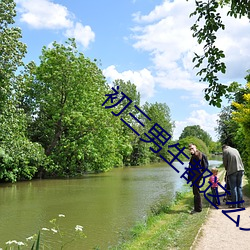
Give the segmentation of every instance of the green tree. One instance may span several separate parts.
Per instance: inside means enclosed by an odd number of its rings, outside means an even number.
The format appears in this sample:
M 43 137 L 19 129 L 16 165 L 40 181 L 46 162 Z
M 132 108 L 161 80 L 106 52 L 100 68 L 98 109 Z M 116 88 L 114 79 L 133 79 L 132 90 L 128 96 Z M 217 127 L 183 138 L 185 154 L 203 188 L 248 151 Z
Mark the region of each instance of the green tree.
M 22 36 L 20 29 L 14 26 L 14 18 L 16 14 L 15 8 L 16 6 L 14 1 L 10 0 L 2 0 L 0 3 L 0 90 L 0 149 L 1 153 L 0 168 L 0 179 L 2 180 L 15 182 L 20 179 L 32 179 L 40 166 L 47 163 L 42 147 L 38 144 L 31 143 L 27 138 L 26 133 L 27 126 L 26 117 L 23 110 L 20 106 L 19 100 L 23 97 L 25 87 L 22 73 L 19 72 L 24 64 L 22 60 L 26 52 L 26 45 L 21 42 L 20 40 Z
M 242 97 L 244 101 L 241 103 L 236 102 L 236 101 L 232 102 L 232 106 L 236 109 L 232 112 L 232 117 L 235 122 L 239 123 L 239 128 L 235 137 L 238 142 L 239 146 L 239 149 L 243 156 L 243 160 L 245 164 L 246 173 L 249 179 L 250 177 L 250 159 L 249 155 L 250 151 L 250 147 L 248 142 L 250 138 L 250 114 L 250 82 L 248 82 L 246 86 L 246 90 Z M 249 76 L 247 76 L 246 79 L 249 80 Z
M 207 146 L 208 148 L 212 140 L 211 136 L 198 125 L 191 125 L 193 126 L 188 126 L 184 128 L 179 138 L 179 140 L 180 140 L 186 137 L 191 136 L 196 137 L 203 141 Z
M 224 107 L 221 111 L 219 115 L 218 124 L 218 128 L 217 126 L 216 130 L 220 138 L 219 140 L 222 145 L 227 144 L 237 148 L 240 152 L 244 159 L 244 155 L 247 155 L 246 150 L 246 141 L 244 138 L 244 130 L 241 123 L 240 124 L 237 120 L 233 119 L 233 112 L 238 111 L 236 110 L 238 109 L 231 105 L 230 106 Z M 249 88 L 245 87 L 243 87 L 239 84 L 236 82 L 234 82 L 230 85 L 234 85 L 233 90 L 234 88 L 234 92 L 227 96 L 227 100 L 228 99 L 230 103 L 235 102 L 241 104 L 247 104 L 247 102 L 244 97 L 245 95 L 250 93 L 250 92 Z M 249 83 L 250 78 L 248 74 L 245 78 Z
M 146 129 L 145 133 L 152 138 L 154 138 L 148 131 L 152 129 L 157 123 L 158 125 L 154 128 L 160 132 L 162 131 L 162 129 L 166 131 L 169 134 L 163 133 L 164 137 L 168 140 L 166 140 L 161 136 L 160 135 L 159 139 L 155 139 L 155 142 L 162 148 L 160 152 L 156 154 L 155 153 L 150 155 L 151 159 L 151 161 L 158 161 L 162 159 L 159 156 L 160 154 L 167 159 L 169 158 L 168 147 L 172 140 L 171 139 L 173 131 L 174 123 L 171 119 L 170 109 L 167 105 L 166 103 L 150 103 L 146 102 L 143 106 L 143 109 L 148 116 L 151 120 L 150 121 L 146 119 L 145 120 L 145 129 Z M 158 147 L 152 143 L 147 143 L 148 147 L 152 147 L 155 151 L 159 149 L 159 147 Z M 158 132 L 153 130 L 152 132 L 158 136 Z M 145 136 L 142 138 L 148 141 L 149 139 Z
M 19 90 L 20 79 L 16 75 L 17 70 L 19 67 L 24 65 L 22 59 L 26 53 L 26 45 L 21 42 L 20 40 L 22 36 L 20 29 L 14 26 L 14 18 L 16 15 L 15 9 L 16 5 L 13 0 L 2 0 L 0 3 L 0 89 L 1 87 L 0 96 L 0 111 L 5 110 L 6 106 L 12 104 L 15 99 L 13 95 L 13 91 Z M 15 94 L 19 94 L 16 91 Z
M 222 147 L 220 142 L 218 141 L 216 142 L 212 141 L 210 145 L 210 146 L 209 150 L 211 154 L 217 154 L 222 152 Z
M 54 42 L 51 48 L 43 47 L 39 67 L 30 62 L 29 68 L 30 76 L 26 79 L 29 86 L 29 90 L 23 104 L 24 108 L 30 105 L 32 109 L 30 112 L 29 135 L 32 141 L 42 144 L 47 155 L 53 160 L 57 167 L 42 170 L 51 174 L 72 175 L 89 171 L 106 171 L 116 166 L 121 164 L 122 157 L 119 153 L 119 141 L 117 137 L 120 127 L 119 123 L 115 122 L 113 115 L 106 110 L 102 105 L 106 98 L 105 94 L 110 90 L 101 71 L 96 64 L 77 51 L 77 47 L 74 39 L 69 39 L 65 45 Z
M 188 145 L 191 143 L 195 144 L 197 147 L 197 149 L 204 153 L 208 156 L 209 156 L 209 150 L 206 144 L 200 139 L 194 136 L 188 136 L 184 138 L 183 138 L 178 141 L 180 145 L 179 147 L 181 147 L 179 148 L 185 147 L 185 153 L 188 155 L 190 155 L 190 153 L 188 149 Z
M 219 115 L 219 118 L 217 122 L 218 124 L 216 130 L 219 136 L 219 140 L 223 146 L 223 144 L 226 144 L 235 147 L 237 147 L 235 140 L 235 136 L 239 128 L 239 123 L 238 123 L 232 119 L 232 110 L 231 106 L 227 106 L 222 109 Z
M 121 124 L 121 129 L 119 135 L 119 140 L 123 146 L 119 148 L 121 148 L 121 153 L 123 156 L 123 164 L 127 166 L 134 165 L 132 166 L 140 165 L 148 161 L 141 161 L 139 156 L 140 156 L 144 153 L 139 150 L 141 142 L 138 136 L 131 128 L 135 130 L 137 133 L 141 133 L 142 129 L 141 125 L 129 114 L 131 114 L 137 118 L 141 112 L 134 106 L 140 107 L 140 94 L 137 90 L 136 85 L 128 81 L 126 82 L 121 79 L 116 79 L 113 83 L 114 88 L 117 89 L 119 86 L 119 93 L 116 100 L 121 100 L 123 96 L 121 93 L 123 92 L 132 102 L 131 102 L 126 98 L 122 101 L 117 106 L 112 109 L 118 115 L 120 111 L 124 109 L 124 111 L 115 119 L 119 119 Z
M 199 55 L 196 52 L 192 62 L 195 62 L 195 67 L 199 69 L 197 75 L 201 77 L 199 81 L 204 81 L 209 83 L 209 87 L 205 89 L 205 99 L 212 105 L 220 107 L 222 101 L 221 97 L 231 90 L 230 86 L 228 86 L 219 82 L 218 73 L 226 73 L 226 66 L 224 62 L 225 55 L 222 49 L 218 48 L 216 45 L 216 35 L 219 30 L 224 30 L 225 26 L 223 23 L 220 12 L 219 7 L 223 7 L 228 4 L 230 8 L 228 15 L 232 16 L 236 18 L 240 18 L 243 16 L 248 16 L 250 19 L 250 7 L 249 0 L 220 0 L 222 1 L 214 0 L 201 0 L 199 1 L 195 1 L 196 5 L 196 8 L 194 12 L 189 15 L 197 17 L 196 22 L 192 25 L 191 30 L 193 31 L 193 35 L 197 40 L 199 44 L 204 44 L 203 49 L 203 54 Z

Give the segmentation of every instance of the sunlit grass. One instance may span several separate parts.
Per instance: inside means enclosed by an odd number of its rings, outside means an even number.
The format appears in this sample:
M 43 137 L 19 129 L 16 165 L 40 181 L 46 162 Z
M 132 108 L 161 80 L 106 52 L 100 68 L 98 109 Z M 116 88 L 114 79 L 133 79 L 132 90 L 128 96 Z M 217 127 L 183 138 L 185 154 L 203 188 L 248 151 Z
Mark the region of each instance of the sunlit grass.
M 190 249 L 191 246 L 197 234 L 199 229 L 204 221 L 208 210 L 209 204 L 205 199 L 203 202 L 203 211 L 194 215 L 190 215 L 190 211 L 193 207 L 193 195 L 190 191 L 182 193 L 176 193 L 176 196 L 173 202 L 169 205 L 160 204 L 158 208 L 151 209 L 151 213 L 148 217 L 145 222 L 138 223 L 131 231 L 129 236 L 126 241 L 115 247 L 110 249 L 124 249 L 128 250 L 149 249 L 157 249 L 161 250 L 174 248 L 175 249 Z
M 155 249 L 153 250 L 176 249 L 190 249 L 197 235 L 199 230 L 206 219 L 210 205 L 210 203 L 203 197 L 203 212 L 192 215 L 188 214 L 193 207 L 193 193 L 189 187 L 188 191 L 181 193 L 177 193 L 174 201 L 170 204 L 163 202 L 151 208 L 151 212 L 145 221 L 137 224 L 130 232 L 130 233 L 118 246 L 109 248 L 116 250 L 148 250 Z M 250 185 L 246 178 L 244 178 L 243 194 L 250 197 Z M 219 169 L 220 172 L 219 179 L 224 180 L 225 170 L 221 165 Z M 205 190 L 208 184 L 207 182 L 201 190 Z

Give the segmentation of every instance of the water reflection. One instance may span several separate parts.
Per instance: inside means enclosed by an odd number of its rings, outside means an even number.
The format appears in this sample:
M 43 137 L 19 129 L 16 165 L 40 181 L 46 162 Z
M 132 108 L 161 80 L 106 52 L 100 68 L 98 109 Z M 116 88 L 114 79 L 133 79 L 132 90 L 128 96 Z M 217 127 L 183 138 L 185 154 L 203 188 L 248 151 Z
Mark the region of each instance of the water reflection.
M 5 247 L 4 243 L 9 240 L 23 240 L 27 237 L 37 232 L 41 227 L 51 227 L 49 220 L 56 217 L 58 218 L 58 214 L 65 214 L 66 218 L 60 218 L 64 228 L 70 229 L 74 229 L 75 225 L 82 225 L 87 236 L 83 245 L 76 244 L 71 246 L 67 249 L 91 249 L 98 245 L 103 249 L 107 249 L 108 245 L 115 244 L 119 237 L 119 232 L 126 230 L 132 226 L 135 222 L 143 219 L 153 204 L 163 198 L 167 197 L 171 201 L 174 196 L 176 191 L 181 191 L 185 182 L 180 177 L 180 173 L 184 172 L 187 162 L 183 165 L 175 163 L 176 168 L 181 172 L 178 173 L 164 163 L 141 167 L 119 168 L 106 173 L 84 177 L 80 179 L 48 180 L 39 180 L 27 182 L 22 182 L 11 185 L 9 184 L 1 185 L 0 194 L 0 236 L 0 247 Z M 211 165 L 219 165 L 220 161 L 211 161 Z

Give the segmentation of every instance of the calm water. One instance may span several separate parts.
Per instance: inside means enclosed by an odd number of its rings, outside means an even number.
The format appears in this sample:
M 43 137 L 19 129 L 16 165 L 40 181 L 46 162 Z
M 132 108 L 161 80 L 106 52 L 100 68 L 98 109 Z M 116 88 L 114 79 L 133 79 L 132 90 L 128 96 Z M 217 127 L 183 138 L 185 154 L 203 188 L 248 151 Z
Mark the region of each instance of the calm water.
M 1 184 L 0 191 L 0 247 L 4 248 L 6 241 L 11 240 L 25 241 L 25 238 L 37 233 L 39 229 L 44 227 L 49 228 L 53 226 L 49 222 L 52 218 L 57 218 L 62 230 L 70 235 L 74 233 L 74 227 L 77 225 L 82 225 L 87 238 L 83 240 L 70 244 L 67 249 L 92 249 L 98 245 L 102 249 L 107 249 L 109 246 L 117 244 L 122 232 L 126 231 L 136 223 L 134 222 L 143 220 L 153 204 L 166 197 L 171 201 L 174 196 L 176 191 L 181 191 L 185 183 L 175 171 L 165 163 L 133 168 L 123 168 L 115 169 L 107 173 L 87 176 L 80 179 L 54 180 L 41 180 L 26 182 L 22 182 L 15 184 Z M 59 234 L 52 235 L 52 232 L 44 232 L 44 239 L 56 241 Z M 176 163 L 176 167 L 182 173 L 185 166 L 187 166 Z M 210 166 L 220 164 L 218 160 L 210 161 Z M 58 217 L 59 214 L 64 214 L 65 218 Z M 59 249 L 56 246 L 52 249 Z

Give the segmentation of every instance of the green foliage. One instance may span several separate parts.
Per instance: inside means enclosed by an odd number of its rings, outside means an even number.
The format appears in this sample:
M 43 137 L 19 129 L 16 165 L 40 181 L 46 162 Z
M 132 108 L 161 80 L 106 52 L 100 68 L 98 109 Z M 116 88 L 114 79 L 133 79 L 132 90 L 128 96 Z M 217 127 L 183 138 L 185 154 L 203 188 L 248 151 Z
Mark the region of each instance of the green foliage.
M 183 138 L 178 141 L 180 145 L 179 147 L 181 148 L 184 147 L 186 148 L 185 151 L 186 154 L 189 155 L 190 155 L 189 151 L 188 150 L 188 145 L 191 143 L 195 144 L 198 150 L 204 153 L 208 156 L 209 156 L 209 151 L 207 145 L 200 139 L 196 137 L 192 136 L 190 136 Z
M 15 2 L 11 0 L 0 1 L 0 86 L 1 90 L 0 97 L 0 180 L 15 182 L 19 180 L 50 176 L 74 176 L 91 171 L 97 172 L 106 171 L 116 166 L 129 165 L 139 165 L 161 160 L 157 154 L 153 153 L 150 148 L 158 149 L 154 143 L 146 143 L 120 120 L 122 118 L 142 136 L 146 133 L 157 123 L 171 135 L 173 124 L 170 118 L 170 111 L 167 105 L 158 103 L 152 104 L 146 103 L 143 108 L 152 121 L 147 120 L 140 111 L 136 109 L 134 105 L 140 106 L 140 95 L 136 88 L 135 84 L 117 79 L 114 83 L 114 87 L 120 86 L 120 93 L 117 100 L 121 97 L 121 90 L 134 102 L 127 107 L 126 99 L 112 109 L 106 109 L 102 105 L 108 97 L 110 89 L 101 71 L 96 64 L 79 52 L 74 39 L 69 39 L 63 44 L 54 42 L 51 48 L 43 47 L 38 66 L 33 61 L 25 66 L 22 60 L 26 52 L 26 46 L 19 40 L 22 36 L 19 28 L 14 27 L 15 7 Z M 161 154 L 167 156 L 167 146 L 170 142 L 169 140 L 162 149 Z M 118 117 L 113 115 L 111 111 L 118 113 L 125 107 L 127 108 Z M 132 114 L 144 123 L 144 127 L 138 123 L 130 114 Z
M 33 249 L 38 250 L 39 250 L 40 242 L 40 230 L 37 237 L 37 239 L 33 244 L 31 250 L 35 250 Z
M 236 109 L 232 113 L 232 117 L 235 122 L 239 123 L 239 128 L 237 132 L 238 132 L 235 136 L 235 140 L 239 143 L 240 140 L 241 144 L 239 148 L 240 151 L 243 156 L 243 160 L 245 164 L 245 172 L 249 179 L 250 175 L 250 159 L 249 155 L 250 151 L 249 143 L 248 142 L 250 138 L 250 133 L 249 129 L 250 121 L 250 82 L 248 82 L 246 86 L 246 91 L 244 91 L 241 99 L 238 95 L 236 99 L 241 101 L 242 102 L 238 102 L 236 101 L 232 102 L 232 106 Z M 248 76 L 246 79 L 250 78 Z
M 147 158 L 144 153 L 145 153 L 145 147 L 139 139 L 138 135 L 137 135 L 123 122 L 119 119 L 122 119 L 137 131 L 140 133 L 142 131 L 141 127 L 136 124 L 134 118 L 128 113 L 132 113 L 136 117 L 141 113 L 133 106 L 136 105 L 140 108 L 140 95 L 136 88 L 136 85 L 130 82 L 131 81 L 126 82 L 120 79 L 116 79 L 113 83 L 114 88 L 117 89 L 119 85 L 117 100 L 121 100 L 122 96 L 121 92 L 123 92 L 127 97 L 131 99 L 132 103 L 128 106 L 129 102 L 126 98 L 122 101 L 115 107 L 111 109 L 114 113 L 118 114 L 121 110 L 125 108 L 125 110 L 118 116 L 120 117 L 115 116 L 114 118 L 119 120 L 120 126 L 120 131 L 119 129 L 118 135 L 120 143 L 121 154 L 123 155 L 123 164 L 127 166 L 132 166 L 140 165 L 144 163 L 148 163 Z M 145 156 L 144 161 L 141 157 L 142 155 Z
M 208 206 L 206 202 L 204 202 L 204 210 L 196 216 L 190 216 L 189 212 L 193 205 L 193 192 L 186 192 L 181 194 L 177 194 L 177 196 L 173 203 L 169 204 L 164 204 L 164 202 L 157 207 L 153 208 L 150 215 L 143 221 L 136 224 L 124 241 L 117 246 L 110 249 L 128 249 L 132 250 L 143 249 L 152 249 L 156 250 L 169 249 L 190 249 L 197 235 L 199 229 L 204 222 L 207 216 Z
M 240 87 L 240 84 L 234 83 L 237 87 L 234 89 L 234 93 L 230 96 L 229 101 L 232 102 L 232 106 L 224 107 L 220 113 L 218 123 L 217 132 L 221 138 L 219 140 L 221 144 L 227 144 L 238 149 L 242 157 L 244 164 L 247 176 L 250 176 L 249 172 L 250 167 L 249 154 L 250 150 L 249 147 L 248 138 L 250 133 L 249 128 L 249 106 L 250 92 L 249 83 L 250 79 L 249 74 L 244 78 L 249 82 L 245 87 Z
M 202 129 L 201 129 L 199 125 L 191 125 L 193 126 L 188 126 L 184 128 L 179 138 L 179 140 L 189 136 L 196 137 L 203 141 L 207 146 L 208 148 L 212 141 L 212 140 L 211 136 L 205 131 Z
M 249 20 L 250 18 L 249 5 L 249 1 L 247 0 L 239 0 L 241 1 L 235 0 L 221 0 L 220 3 L 222 6 L 225 5 L 230 5 L 230 9 L 228 13 L 228 15 L 233 16 L 236 18 L 241 18 L 243 16 L 248 16 Z
M 212 154 L 217 154 L 222 152 L 222 149 L 221 144 L 218 140 L 218 142 L 211 142 L 209 148 L 209 152 Z
M 23 97 L 25 87 L 22 73 L 16 72 L 24 65 L 22 59 L 26 52 L 26 45 L 21 42 L 20 39 L 22 37 L 20 29 L 13 26 L 14 22 L 14 18 L 16 14 L 15 9 L 15 2 L 11 0 L 4 0 L 0 2 L 0 86 L 0 141 L 1 155 L 0 166 L 0 180 L 2 180 L 14 182 L 21 179 L 32 179 L 40 165 L 46 165 L 46 159 L 42 148 L 40 145 L 31 143 L 26 136 L 27 125 L 24 111 L 20 105 L 20 98 Z
M 219 136 L 219 140 L 221 143 L 221 145 L 225 144 L 230 145 L 233 147 L 237 147 L 238 146 L 235 141 L 235 136 L 239 128 L 239 124 L 235 121 L 232 118 L 232 109 L 229 105 L 228 107 L 224 107 L 221 111 L 219 115 L 218 124 L 218 128 L 217 126 L 216 130 Z
M 112 114 L 108 113 L 102 105 L 109 90 L 101 71 L 94 62 L 92 62 L 81 53 L 78 52 L 74 39 L 69 39 L 65 45 L 54 42 L 52 48 L 43 48 L 39 67 L 32 63 L 29 64 L 28 71 L 29 75 L 26 79 L 29 88 L 27 92 L 27 98 L 23 100 L 23 107 L 32 107 L 28 110 L 29 116 L 29 135 L 32 141 L 40 143 L 45 149 L 46 155 L 59 167 L 52 169 L 42 169 L 51 175 L 72 175 L 81 174 L 87 171 L 106 171 L 121 163 L 121 156 L 118 150 L 119 144 L 117 137 L 119 132 L 120 124 L 114 121 Z
M 122 119 L 134 129 L 139 135 L 138 135 L 123 122 L 121 122 L 122 126 L 120 133 L 120 140 L 123 140 L 123 145 L 127 145 L 126 147 L 130 145 L 132 151 L 123 158 L 124 165 L 136 165 L 147 164 L 147 163 L 160 161 L 159 153 L 155 153 L 149 148 L 153 148 L 156 152 L 159 149 L 161 149 L 160 153 L 166 156 L 168 148 L 169 141 L 160 141 L 151 134 L 150 135 L 149 131 L 156 123 L 164 129 L 171 137 L 173 124 L 170 117 L 170 111 L 169 107 L 165 104 L 159 103 L 150 104 L 146 102 L 141 108 L 140 105 L 140 96 L 136 89 L 136 86 L 130 82 L 125 82 L 122 80 L 115 80 L 114 85 L 115 90 L 119 86 L 118 100 L 122 99 L 121 91 L 134 102 L 129 105 L 129 100 L 125 98 L 124 100 L 119 103 L 116 107 L 112 108 L 112 111 L 117 114 L 122 110 L 124 111 L 118 117 Z M 159 144 L 159 146 L 155 145 L 152 141 L 151 143 L 150 140 L 145 134 L 155 139 L 155 142 Z M 135 108 L 135 105 L 140 108 L 141 112 Z M 142 124 L 136 121 L 137 118 Z M 148 142 L 142 141 L 141 139 L 148 141 Z M 168 140 L 168 136 L 164 135 Z M 164 147 L 160 148 L 164 143 Z M 156 131 L 153 132 L 156 134 Z M 134 116 L 133 118 L 131 114 Z M 146 117 L 147 115 L 149 119 Z
M 239 1 L 235 0 L 226 0 L 220 1 L 214 0 L 204 1 L 196 1 L 196 8 L 194 12 L 189 15 L 198 17 L 190 29 L 193 31 L 193 37 L 197 38 L 198 44 L 204 44 L 203 49 L 203 54 L 199 56 L 196 52 L 192 62 L 196 63 L 194 67 L 199 69 L 197 75 L 200 76 L 200 81 L 204 81 L 209 83 L 209 87 L 205 89 L 205 98 L 210 104 L 214 106 L 221 107 L 221 103 L 222 101 L 221 97 L 231 90 L 229 86 L 219 83 L 218 74 L 226 72 L 226 66 L 223 61 L 225 57 L 223 50 L 219 49 L 216 45 L 216 35 L 219 30 L 225 30 L 225 25 L 223 24 L 220 12 L 219 7 L 222 7 L 226 4 L 230 4 L 230 10 L 227 14 L 236 18 L 240 18 L 243 16 L 248 16 L 250 19 L 250 6 L 248 0 Z
M 0 179 L 2 180 L 14 182 L 18 180 L 27 179 L 32 179 L 35 175 L 39 167 L 49 164 L 44 153 L 44 149 L 39 144 L 30 142 L 25 135 L 25 115 L 20 112 L 19 114 L 12 112 L 9 110 L 5 110 L 0 116 L 0 132 L 1 130 L 0 139 L 1 156 L 0 165 Z
M 156 161 L 161 158 L 159 156 L 160 154 L 167 159 L 169 158 L 168 147 L 169 146 L 171 142 L 171 138 L 173 130 L 174 124 L 171 120 L 170 110 L 166 103 L 150 103 L 146 102 L 143 106 L 143 109 L 148 116 L 151 120 L 152 121 L 146 120 L 145 121 L 146 132 L 151 138 L 152 136 L 153 135 L 147 133 L 156 123 L 165 130 L 168 134 L 168 135 L 164 133 L 163 135 L 168 139 L 167 141 L 162 137 L 160 137 L 160 142 L 158 138 L 154 141 L 162 148 L 159 153 L 154 153 L 151 157 L 151 161 Z M 159 149 L 159 147 L 158 147 L 152 143 L 150 145 L 155 151 Z M 149 139 L 144 136 L 143 135 L 143 139 L 147 140 Z M 157 130 L 161 131 L 161 129 L 157 127 Z M 157 134 L 156 131 L 153 131 L 154 134 Z
M 13 96 L 13 92 L 19 83 L 17 80 L 16 72 L 18 68 L 23 65 L 22 59 L 26 52 L 26 45 L 21 42 L 20 40 L 22 36 L 19 28 L 13 26 L 14 22 L 14 18 L 16 14 L 15 8 L 16 4 L 13 0 L 2 0 L 0 3 L 0 65 L 0 89 L 1 87 L 0 96 L 0 113 L 4 108 L 7 102 L 8 103 L 12 104 L 15 98 Z

